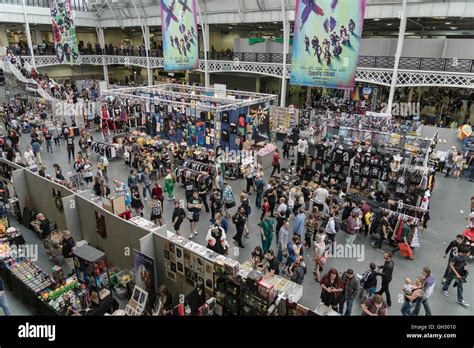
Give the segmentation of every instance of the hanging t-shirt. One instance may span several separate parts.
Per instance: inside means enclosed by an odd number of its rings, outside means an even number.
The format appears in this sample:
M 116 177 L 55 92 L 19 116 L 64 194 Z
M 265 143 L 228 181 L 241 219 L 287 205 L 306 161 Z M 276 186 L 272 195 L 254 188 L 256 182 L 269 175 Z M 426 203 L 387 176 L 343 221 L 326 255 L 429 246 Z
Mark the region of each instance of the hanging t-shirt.
M 373 166 L 371 172 L 371 178 L 376 179 L 378 179 L 380 172 L 380 168 L 376 166 Z
M 340 148 L 338 148 L 334 151 L 333 156 L 333 161 L 341 163 L 343 162 L 343 158 L 344 150 Z
M 301 139 L 298 141 L 297 150 L 297 151 L 302 153 L 306 153 L 308 147 L 308 143 L 305 139 Z
M 369 177 L 370 175 L 370 166 L 368 165 L 364 165 L 362 168 L 362 176 L 365 177 Z
M 385 154 L 383 157 L 383 166 L 388 168 L 393 160 L 393 156 L 389 154 Z
M 320 159 L 324 159 L 325 149 L 326 151 L 326 146 L 323 144 L 319 144 L 316 146 L 317 158 Z

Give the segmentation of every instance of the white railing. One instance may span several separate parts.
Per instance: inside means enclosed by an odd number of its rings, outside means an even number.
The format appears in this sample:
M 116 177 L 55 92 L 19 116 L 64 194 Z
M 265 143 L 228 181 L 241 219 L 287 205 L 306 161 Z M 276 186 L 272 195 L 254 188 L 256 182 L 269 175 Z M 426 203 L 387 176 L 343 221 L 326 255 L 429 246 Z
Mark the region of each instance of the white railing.
M 398 75 L 397 87 L 418 86 L 434 86 L 445 87 L 474 88 L 474 73 L 435 71 L 413 70 L 405 70 L 401 69 Z M 208 69 L 209 73 L 225 72 L 239 72 L 253 74 L 263 75 L 281 78 L 283 74 L 283 63 L 267 63 L 240 61 L 236 59 L 235 61 L 213 60 L 208 60 Z M 138 56 L 122 56 L 106 55 L 102 56 L 92 55 L 82 55 L 79 60 L 80 64 L 101 65 L 118 65 L 147 67 L 147 58 Z M 391 82 L 393 69 L 387 69 L 364 67 L 357 67 L 356 81 L 370 83 L 387 86 L 391 86 Z M 35 56 L 36 67 L 50 66 L 59 64 L 56 56 Z M 163 68 L 163 58 L 155 57 L 150 57 L 150 64 L 151 68 Z M 200 59 L 198 71 L 204 71 L 204 61 Z M 291 69 L 291 65 L 287 64 L 287 75 L 289 79 Z M 24 57 L 24 59 L 30 61 L 31 57 Z

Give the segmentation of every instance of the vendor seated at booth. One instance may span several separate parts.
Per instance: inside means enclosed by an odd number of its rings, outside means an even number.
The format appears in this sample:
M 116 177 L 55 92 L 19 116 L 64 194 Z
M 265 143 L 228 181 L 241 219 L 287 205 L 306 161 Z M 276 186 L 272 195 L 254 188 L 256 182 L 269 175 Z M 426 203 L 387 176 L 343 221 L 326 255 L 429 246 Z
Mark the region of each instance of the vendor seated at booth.
M 161 285 L 157 293 L 155 303 L 153 307 L 152 314 L 155 316 L 169 315 L 172 314 L 173 306 L 173 296 L 172 294 L 166 285 Z

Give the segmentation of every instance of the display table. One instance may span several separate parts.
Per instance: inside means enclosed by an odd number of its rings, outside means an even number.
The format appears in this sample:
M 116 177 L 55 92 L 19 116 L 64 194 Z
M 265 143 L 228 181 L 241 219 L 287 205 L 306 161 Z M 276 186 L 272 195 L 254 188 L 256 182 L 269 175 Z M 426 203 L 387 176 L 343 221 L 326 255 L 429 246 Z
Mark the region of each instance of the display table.
M 267 169 L 271 167 L 272 165 L 273 153 L 274 155 L 275 151 L 271 151 L 264 155 L 261 155 L 257 154 L 257 164 L 261 165 L 264 169 Z

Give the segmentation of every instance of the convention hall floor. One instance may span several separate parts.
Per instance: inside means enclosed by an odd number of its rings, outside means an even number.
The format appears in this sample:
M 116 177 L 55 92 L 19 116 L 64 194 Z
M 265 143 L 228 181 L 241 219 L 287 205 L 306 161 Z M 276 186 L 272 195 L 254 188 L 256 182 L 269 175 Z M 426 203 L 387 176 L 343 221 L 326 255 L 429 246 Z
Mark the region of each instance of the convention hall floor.
M 392 297 L 392 306 L 389 311 L 389 315 L 400 315 L 401 301 L 401 288 L 404 278 L 408 277 L 414 280 L 416 276 L 420 275 L 423 267 L 428 265 L 432 269 L 436 279 L 435 291 L 430 300 L 431 309 L 434 315 L 472 315 L 474 303 L 474 280 L 470 277 L 465 285 L 464 292 L 465 300 L 473 305 L 469 307 L 464 307 L 456 303 L 456 289 L 449 288 L 450 297 L 445 297 L 441 292 L 440 287 L 441 278 L 447 263 L 443 256 L 445 247 L 458 233 L 462 232 L 466 224 L 466 217 L 470 208 L 470 197 L 474 195 L 474 185 L 462 179 L 445 178 L 438 173 L 436 186 L 431 203 L 431 219 L 428 225 L 428 229 L 422 234 L 422 244 L 420 249 L 415 251 L 414 261 L 403 259 L 398 255 L 394 257 L 395 267 L 392 281 L 390 285 Z M 356 273 L 361 273 L 367 270 L 370 263 L 383 264 L 383 253 L 375 250 L 371 247 L 368 238 L 360 237 L 354 242 L 363 246 L 364 258 L 360 260 L 353 258 L 330 258 L 325 266 L 325 271 L 332 267 L 341 272 L 352 267 Z M 255 195 L 251 195 L 252 213 L 248 226 L 251 232 L 250 239 L 243 238 L 245 249 L 230 249 L 230 256 L 235 258 L 242 262 L 250 258 L 250 254 L 256 245 L 260 245 L 260 239 L 256 225 L 259 221 L 260 213 L 255 207 Z M 312 252 L 305 249 L 305 256 L 308 272 L 304 280 L 304 294 L 300 303 L 314 309 L 319 303 L 321 289 L 319 284 L 315 281 L 312 273 L 314 268 L 312 257 Z M 52 163 L 58 163 L 62 166 L 64 174 L 73 170 L 72 164 L 68 164 L 65 146 L 62 141 L 60 152 L 56 147 L 54 154 L 42 153 L 43 162 L 47 167 L 47 173 L 52 173 Z M 118 179 L 126 182 L 129 170 L 121 159 L 110 160 L 109 173 L 110 179 Z M 24 231 L 27 242 L 39 243 L 40 256 L 39 265 L 48 271 L 51 265 L 38 238 L 29 231 Z M 33 314 L 30 309 L 16 299 L 14 293 L 7 291 L 7 297 L 13 313 L 18 315 L 23 314 Z M 199 235 L 195 237 L 194 241 L 204 244 L 206 235 L 209 225 L 210 214 L 206 214 L 204 208 L 198 227 Z M 170 225 L 172 210 L 172 202 L 165 200 L 165 208 L 164 219 L 166 224 Z M 236 198 L 243 188 L 244 180 L 230 181 Z M 231 237 L 235 234 L 235 227 L 230 222 L 228 241 L 233 246 Z M 344 242 L 345 234 L 340 231 L 336 237 L 336 242 Z M 353 315 L 358 315 L 362 312 L 357 301 L 353 310 Z M 182 231 L 189 235 L 189 224 L 186 220 L 182 226 Z M 184 198 L 184 189 L 176 188 L 178 199 Z M 29 140 L 29 136 L 23 135 L 23 148 Z M 149 219 L 150 213 L 150 208 L 146 207 L 144 216 Z M 97 155 L 93 154 L 90 159 L 96 164 Z M 424 315 L 425 310 L 421 309 L 420 315 Z M 266 181 L 270 173 L 268 169 L 266 175 Z M 276 243 L 274 238 L 273 245 L 276 250 Z

